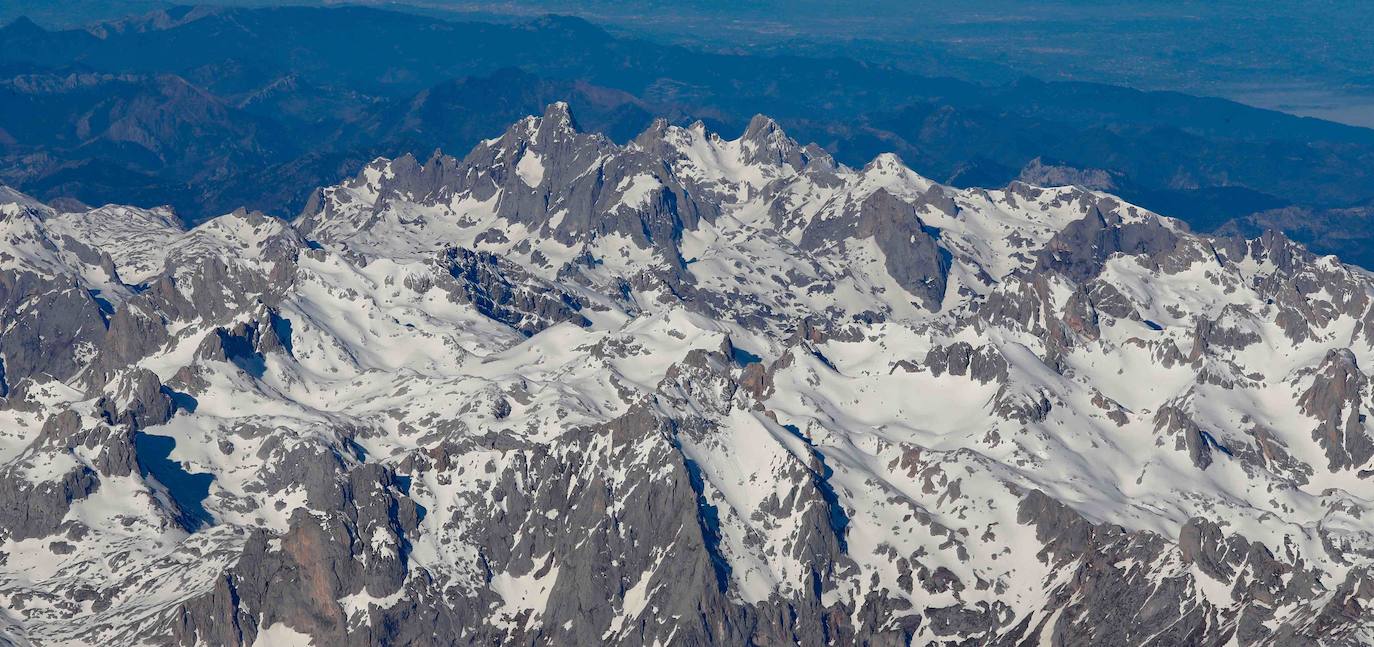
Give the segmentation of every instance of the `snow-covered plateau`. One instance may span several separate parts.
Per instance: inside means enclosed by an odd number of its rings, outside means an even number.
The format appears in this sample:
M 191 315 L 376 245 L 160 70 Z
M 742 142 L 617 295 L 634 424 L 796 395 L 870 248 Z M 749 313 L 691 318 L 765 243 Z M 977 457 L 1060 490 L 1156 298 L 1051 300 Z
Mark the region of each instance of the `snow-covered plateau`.
M 1107 194 L 1071 187 L 949 188 L 919 176 L 890 154 L 850 169 L 758 116 L 737 140 L 660 121 L 627 145 L 578 131 L 565 104 L 555 104 L 458 157 L 378 159 L 345 183 L 320 189 L 294 222 L 238 211 L 185 230 L 170 211 L 110 205 L 73 214 L 0 187 L 0 645 L 73 645 L 1363 645 L 1374 638 L 1374 276 L 1273 234 L 1251 240 L 1209 237 Z

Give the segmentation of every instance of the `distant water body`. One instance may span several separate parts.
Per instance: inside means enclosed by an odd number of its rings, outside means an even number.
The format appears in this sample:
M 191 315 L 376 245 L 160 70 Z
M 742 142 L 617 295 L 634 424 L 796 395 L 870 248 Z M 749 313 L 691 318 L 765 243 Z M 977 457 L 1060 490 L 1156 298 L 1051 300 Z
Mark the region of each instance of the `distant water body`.
M 1280 111 L 1301 116 L 1313 117 L 1360 127 L 1374 128 L 1374 93 L 1357 93 L 1295 84 L 1288 86 L 1277 85 L 1265 86 L 1252 86 L 1232 89 L 1223 95 L 1233 100 L 1253 106 Z

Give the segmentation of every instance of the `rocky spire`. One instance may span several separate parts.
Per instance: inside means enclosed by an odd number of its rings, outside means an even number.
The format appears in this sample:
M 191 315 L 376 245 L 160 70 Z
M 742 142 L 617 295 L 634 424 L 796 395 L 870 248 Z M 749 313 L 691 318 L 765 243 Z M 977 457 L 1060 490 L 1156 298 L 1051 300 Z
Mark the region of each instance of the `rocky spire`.
M 752 118 L 740 139 L 744 160 L 748 164 L 789 165 L 798 170 L 804 167 L 806 162 L 801 146 L 794 140 L 790 138 L 774 120 L 763 115 L 757 115 Z

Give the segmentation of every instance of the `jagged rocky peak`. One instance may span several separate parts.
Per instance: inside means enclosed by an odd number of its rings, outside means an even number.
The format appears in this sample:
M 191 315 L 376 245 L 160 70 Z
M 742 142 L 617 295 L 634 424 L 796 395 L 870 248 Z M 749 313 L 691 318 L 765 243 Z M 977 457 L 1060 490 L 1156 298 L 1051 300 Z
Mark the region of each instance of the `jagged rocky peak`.
M 666 147 L 669 134 L 675 130 L 682 130 L 673 126 L 668 119 L 661 117 L 656 117 L 645 130 L 640 133 L 630 142 L 630 146 L 647 152 L 654 157 L 662 158 L 667 157 Z
M 547 106 L 540 120 L 540 130 L 552 133 L 567 133 L 576 132 L 581 130 L 578 126 L 572 114 L 569 104 L 563 101 L 556 101 Z
M 1374 278 L 1280 237 L 1211 238 L 1096 190 L 1015 183 L 1003 189 L 958 189 L 931 182 L 888 154 L 859 169 L 842 166 L 760 117 L 737 139 L 659 120 L 627 146 L 577 130 L 565 105 L 553 105 L 458 157 L 378 159 L 349 181 L 323 188 L 292 223 L 241 210 L 184 231 L 162 211 L 113 206 L 66 212 L 0 191 L 9 236 L 0 236 L 0 626 L 0 640 L 23 644 L 704 644 L 1099 644 L 1363 645 L 1374 641 L 1374 504 L 1370 504 Z
M 782 128 L 772 119 L 763 115 L 754 115 L 740 139 L 744 153 L 744 160 L 748 163 L 764 163 L 772 165 L 788 164 L 799 171 L 803 165 L 801 146 L 783 132 Z
M 605 139 L 601 134 L 584 132 L 578 124 L 569 105 L 565 102 L 560 101 L 549 104 L 540 116 L 530 116 L 511 125 L 497 142 L 504 146 L 510 144 L 551 149 L 575 140 L 592 139 Z

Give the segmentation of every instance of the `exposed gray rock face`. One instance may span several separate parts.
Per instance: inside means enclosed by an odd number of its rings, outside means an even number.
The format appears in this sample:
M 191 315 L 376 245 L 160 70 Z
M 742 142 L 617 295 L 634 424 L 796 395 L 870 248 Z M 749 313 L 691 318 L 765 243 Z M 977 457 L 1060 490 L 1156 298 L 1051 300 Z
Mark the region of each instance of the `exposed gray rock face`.
M 896 282 L 920 300 L 927 309 L 939 311 L 947 289 L 950 255 L 937 245 L 938 232 L 926 226 L 917 214 L 914 207 L 897 199 L 885 190 L 879 190 L 861 204 L 856 234 L 858 238 L 873 238 L 884 254 L 886 269 Z
M 500 258 L 492 254 L 459 248 L 448 248 L 441 253 L 436 264 L 441 276 L 437 286 L 448 292 L 455 303 L 469 304 L 484 315 L 507 324 L 528 336 L 565 320 L 585 327 L 591 323 L 578 312 L 585 304 L 568 292 L 532 277 L 517 266 L 502 262 Z
M 85 349 L 94 349 L 103 337 L 105 322 L 99 306 L 86 289 L 63 278 L 46 279 L 28 272 L 0 271 L 0 326 L 7 331 L 0 339 L 0 352 L 5 358 L 6 384 L 14 384 L 24 379 L 48 376 L 61 380 L 71 379 L 81 368 L 80 353 Z
M 99 347 L 99 352 L 89 368 L 88 384 L 97 385 L 106 383 L 123 368 L 161 348 L 170 338 L 167 329 L 167 322 L 161 315 L 149 314 L 138 306 L 127 304 L 120 308 L 110 317 L 108 327 Z
M 1005 359 L 995 347 L 985 346 L 975 349 L 966 342 L 957 342 L 949 347 L 934 347 L 926 354 L 925 363 L 936 377 L 946 372 L 952 375 L 965 375 L 984 384 L 993 383 L 1003 384 L 1008 378 L 1008 365 Z
M 63 472 L 54 479 L 33 483 L 24 477 L 25 468 L 30 466 L 22 461 L 6 465 L 4 472 L 0 473 L 0 518 L 4 523 L 0 533 L 4 534 L 8 542 L 52 535 L 58 531 L 73 502 L 93 494 L 101 486 L 94 470 L 81 464 Z M 57 415 L 49 419 L 41 433 L 45 436 L 58 436 L 75 434 L 79 430 L 71 427 L 79 423 L 74 415 Z
M 1109 636 L 1133 644 L 1226 644 L 1234 640 L 1241 644 L 1297 644 L 1298 636 L 1321 636 L 1335 644 L 1353 644 L 1348 625 L 1325 627 L 1321 634 L 1310 633 L 1307 627 L 1321 622 L 1325 609 L 1305 607 L 1277 633 L 1270 630 L 1275 608 L 1314 598 L 1321 586 L 1312 572 L 1281 562 L 1262 544 L 1227 534 L 1214 523 L 1198 517 L 1183 525 L 1176 545 L 1156 534 L 1089 522 L 1038 490 L 1028 493 L 1019 509 L 1020 519 L 1036 526 L 1038 538 L 1047 543 L 1041 559 L 1075 571 L 1072 579 L 1059 588 L 1045 619 L 1029 635 L 1052 635 L 1057 644 L 1093 644 Z M 1194 595 L 1203 577 L 1230 589 L 1228 606 L 1218 606 L 1214 600 Z M 1163 567 L 1164 573 L 1148 573 L 1143 564 L 1176 563 L 1182 567 Z
M 1183 410 L 1175 406 L 1167 406 L 1160 409 L 1155 415 L 1155 427 L 1162 443 L 1165 438 L 1170 437 L 1174 438 L 1174 449 L 1186 452 L 1191 462 L 1200 469 L 1205 469 L 1213 463 L 1213 449 L 1222 449 L 1208 431 L 1204 430 Z
M 163 424 L 170 420 L 174 411 L 174 403 L 156 374 L 146 369 L 137 368 L 120 376 L 114 393 L 100 398 L 96 405 L 102 418 L 110 425 L 126 425 L 135 429 Z
M 376 464 L 353 467 L 343 482 L 331 483 L 327 491 L 312 490 L 312 495 L 328 499 L 320 502 L 332 512 L 324 520 L 298 509 L 290 518 L 289 530 L 276 542 L 260 531 L 250 536 L 227 578 L 234 588 L 229 600 L 215 600 L 235 622 L 244 642 L 251 643 L 254 623 L 264 627 L 279 623 L 303 629 L 310 635 L 331 640 L 336 644 L 373 644 L 378 638 L 364 635 L 346 639 L 347 617 L 337 601 L 351 594 L 382 598 L 402 590 L 406 577 L 409 546 L 417 530 L 421 512 L 414 502 L 400 493 L 394 476 Z M 226 628 L 206 626 L 207 633 L 222 635 Z M 247 612 L 251 609 L 263 609 L 262 615 Z M 211 591 L 211 599 L 218 597 L 218 591 Z
M 1103 265 L 1112 255 L 1120 253 L 1132 256 L 1154 257 L 1164 255 L 1177 245 L 1178 237 L 1158 221 L 1149 219 L 1139 222 L 1125 222 L 1117 214 L 1105 215 L 1099 205 L 1091 205 L 1086 215 L 1059 232 L 1042 251 L 1037 269 L 1043 271 L 1058 271 L 1075 280 L 1081 281 L 1095 277 L 1102 269 Z
M 1046 545 L 1040 558 L 1059 568 L 1073 570 L 1071 580 L 1056 589 L 1039 624 L 1026 626 L 1026 637 L 1049 634 L 1054 644 L 1091 644 L 1103 640 L 1121 640 L 1130 644 L 1176 645 L 1181 644 L 1224 644 L 1230 637 L 1218 627 L 1217 610 L 1204 599 L 1191 595 L 1192 577 L 1186 573 L 1149 575 L 1139 564 L 1165 559 L 1175 549 L 1165 538 L 1146 532 L 1129 532 L 1118 526 L 1091 523 L 1038 490 L 1027 495 L 1018 509 L 1018 521 L 1035 525 L 1037 538 Z
M 19 644 L 312 645 L 1362 645 L 1374 642 L 1374 505 L 1364 493 L 1374 475 L 1369 366 L 1374 360 L 1374 278 L 1277 236 L 1214 238 L 1085 188 L 951 189 L 921 178 L 890 154 L 852 170 L 757 117 L 737 140 L 660 120 L 625 147 L 578 130 L 566 105 L 556 104 L 459 157 L 378 159 L 352 180 L 324 189 L 291 224 L 240 210 L 184 232 L 165 211 L 113 206 L 67 213 L 0 191 L 0 621 L 0 640 Z
M 1348 349 L 1333 349 L 1328 353 L 1317 371 L 1312 383 L 1299 400 L 1303 413 L 1318 420 L 1319 424 L 1312 432 L 1312 436 L 1325 451 L 1329 468 L 1334 470 L 1365 466 L 1374 455 L 1374 436 L 1370 432 L 1366 412 L 1370 406 L 1369 379 L 1360 369 L 1353 353 Z

